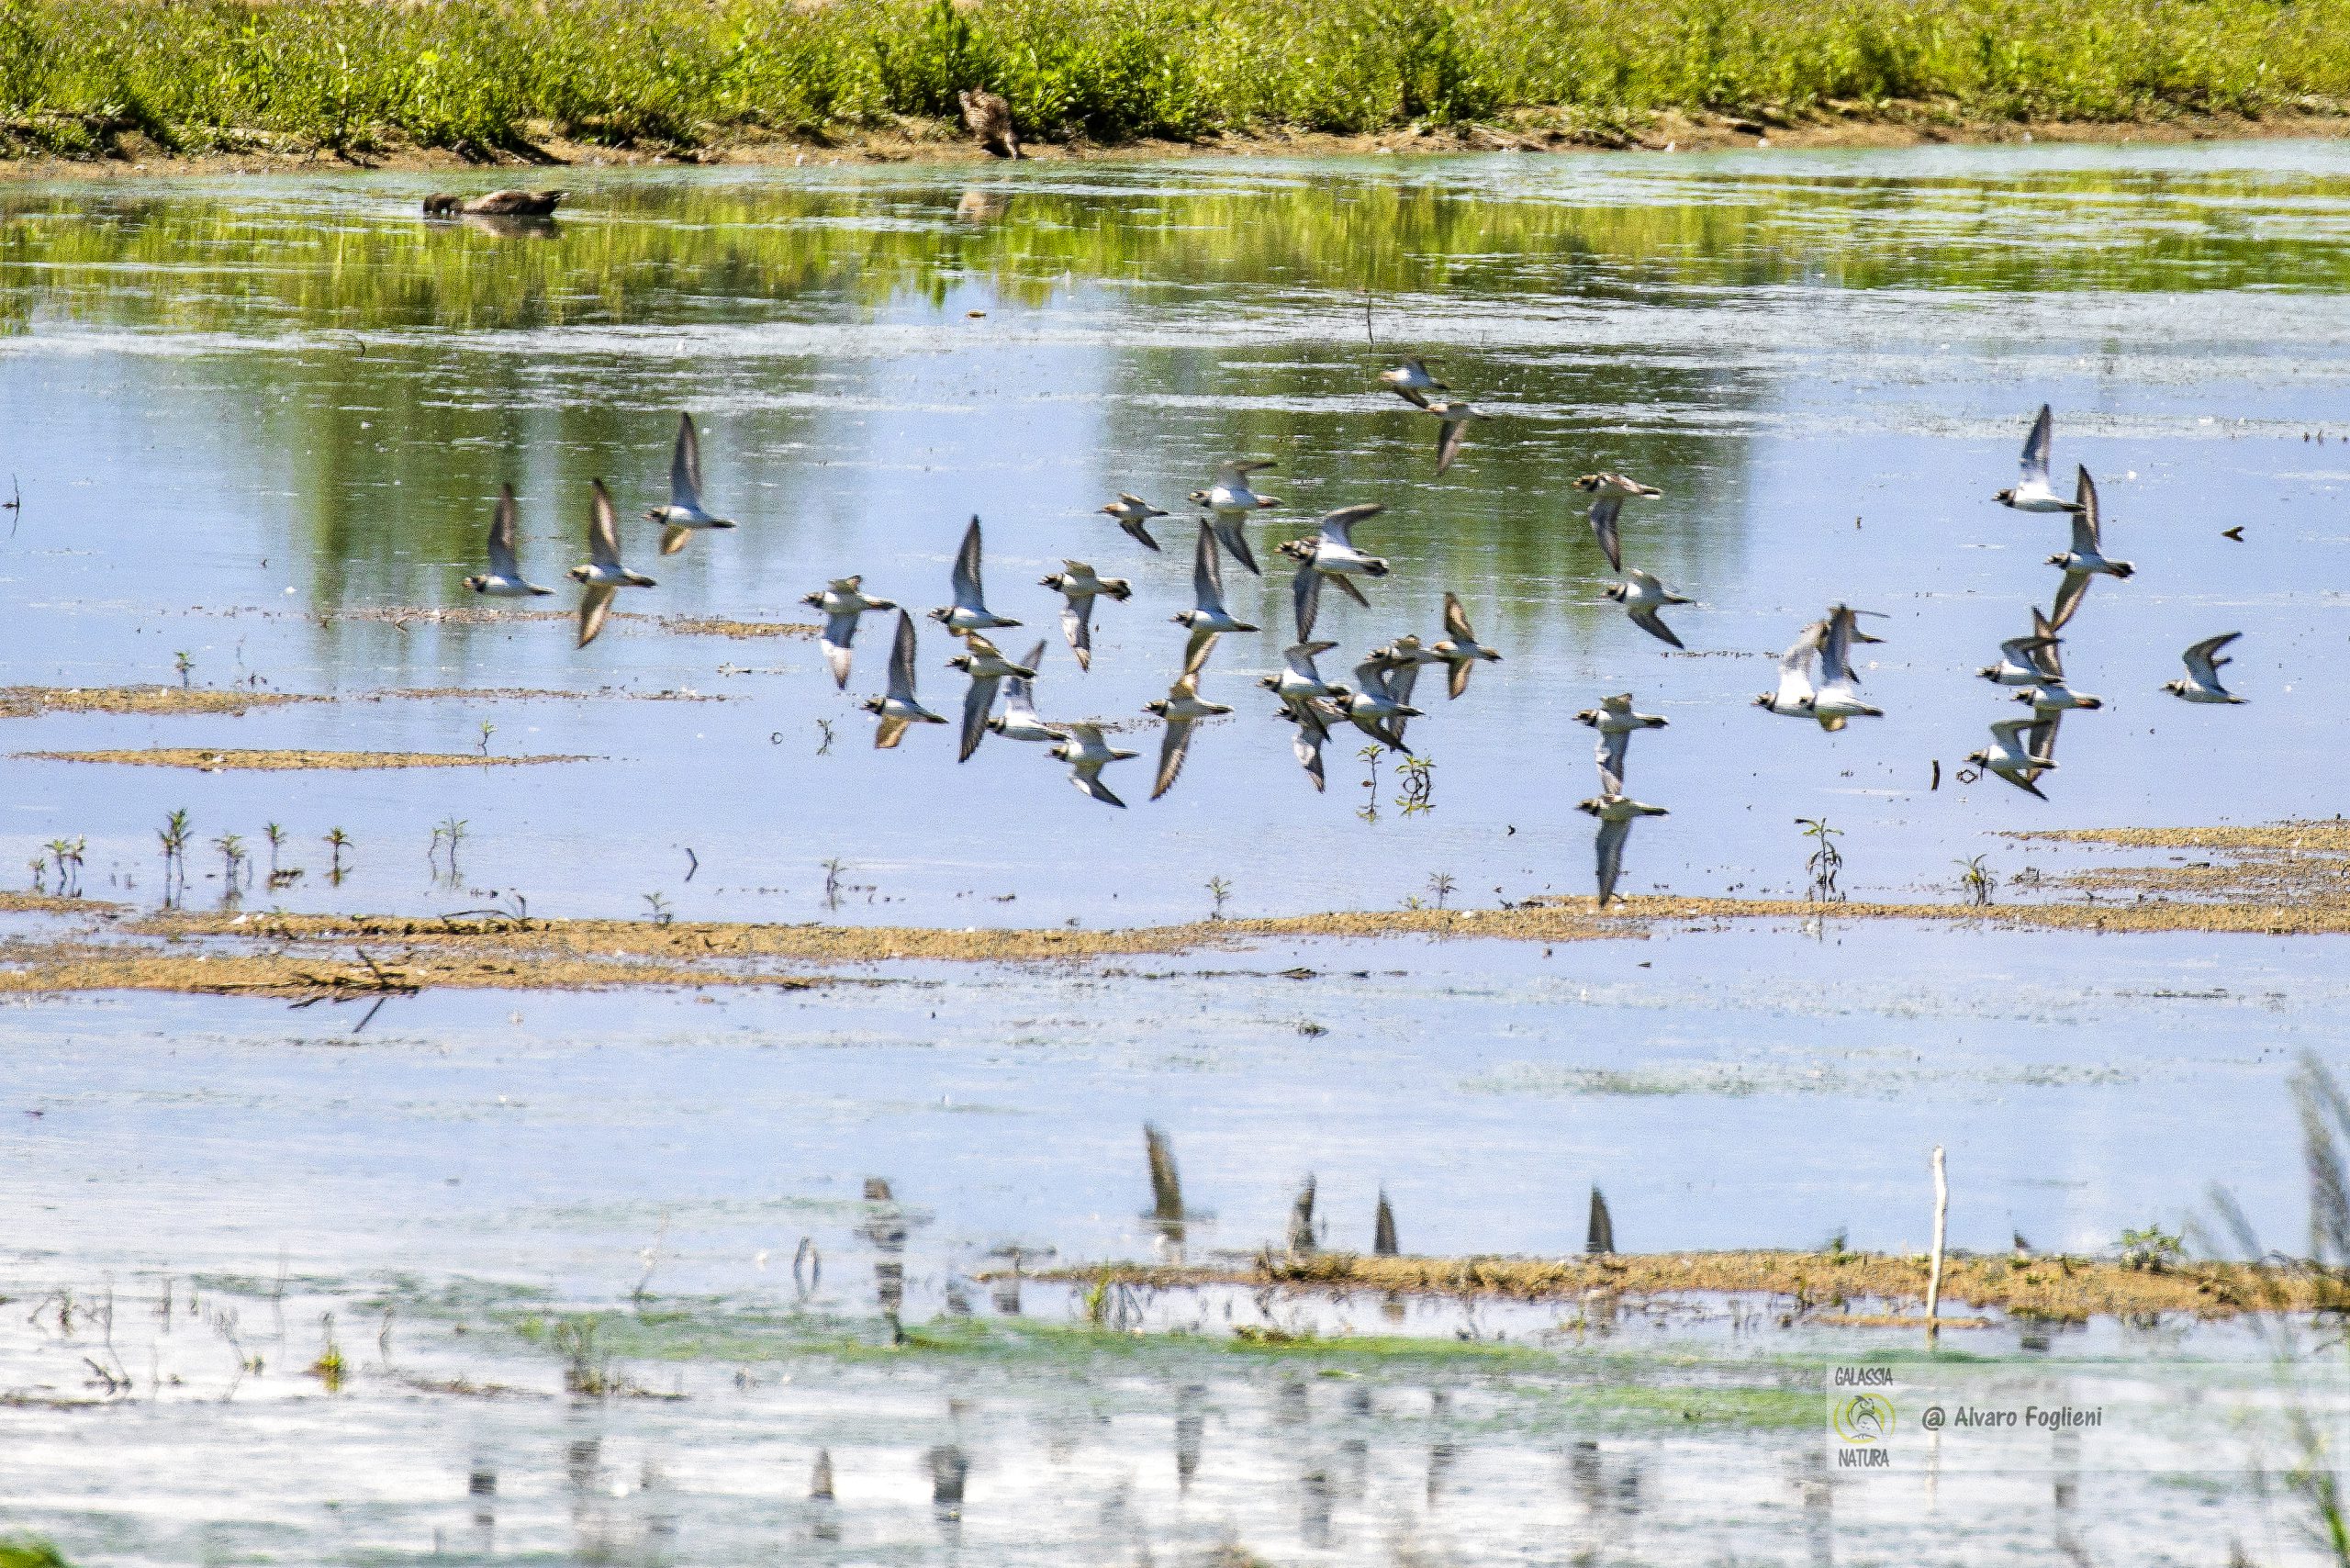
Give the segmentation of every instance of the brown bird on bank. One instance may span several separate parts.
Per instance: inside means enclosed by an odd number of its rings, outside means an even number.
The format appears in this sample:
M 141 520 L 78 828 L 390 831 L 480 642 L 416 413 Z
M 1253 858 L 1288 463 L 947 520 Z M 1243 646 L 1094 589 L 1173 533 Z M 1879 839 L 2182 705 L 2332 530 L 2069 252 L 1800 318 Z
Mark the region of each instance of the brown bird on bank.
M 544 217 L 553 215 L 565 194 L 559 190 L 499 190 L 469 199 L 444 193 L 431 195 L 424 198 L 423 210 L 426 217 L 442 218 L 463 216 Z
M 982 88 L 962 89 L 958 94 L 964 123 L 981 144 L 993 155 L 1016 160 L 1022 156 L 1011 106 L 1004 97 Z

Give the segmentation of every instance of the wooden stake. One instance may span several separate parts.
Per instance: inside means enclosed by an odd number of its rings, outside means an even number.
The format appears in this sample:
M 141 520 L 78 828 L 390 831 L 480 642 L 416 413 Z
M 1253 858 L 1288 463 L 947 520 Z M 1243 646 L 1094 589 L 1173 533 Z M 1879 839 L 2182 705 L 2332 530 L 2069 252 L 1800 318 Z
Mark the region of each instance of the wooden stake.
M 1938 1314 L 1944 1260 L 1948 1193 L 1943 1147 L 1937 1145 L 1932 1148 L 1931 1160 L 1935 1196 L 1935 1205 L 1930 1276 L 1926 1305 L 1927 1333 L 1930 1345 L 1938 1342 Z

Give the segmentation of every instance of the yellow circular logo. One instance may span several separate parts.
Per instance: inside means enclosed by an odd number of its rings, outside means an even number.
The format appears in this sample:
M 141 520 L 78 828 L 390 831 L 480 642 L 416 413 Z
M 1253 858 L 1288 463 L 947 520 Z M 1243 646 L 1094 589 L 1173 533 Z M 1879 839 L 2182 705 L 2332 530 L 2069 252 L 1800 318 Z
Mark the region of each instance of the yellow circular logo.
M 1841 1440 L 1850 1445 L 1871 1445 L 1889 1439 L 1895 1425 L 1895 1409 L 1889 1400 L 1873 1393 L 1861 1393 L 1851 1395 L 1834 1406 L 1832 1419 L 1834 1429 Z

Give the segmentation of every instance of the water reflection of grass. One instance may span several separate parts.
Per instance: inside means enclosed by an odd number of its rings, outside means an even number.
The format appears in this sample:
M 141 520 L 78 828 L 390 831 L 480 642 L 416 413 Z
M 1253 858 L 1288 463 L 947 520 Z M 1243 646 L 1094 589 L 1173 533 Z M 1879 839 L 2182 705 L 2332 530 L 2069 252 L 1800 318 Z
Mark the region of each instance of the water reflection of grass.
M 2149 6 L 2135 0 L 2080 0 L 2054 8 L 2011 0 L 1786 0 L 1760 7 L 1693 0 L 1659 7 L 1621 0 L 1236 0 L 1211 7 L 1192 0 L 881 0 L 864 6 L 770 6 L 745 0 L 454 0 L 427 7 L 316 0 L 256 6 L 141 0 L 10 0 L 0 33 L 0 65 L 17 144 L 84 152 L 129 129 L 172 147 L 237 145 L 266 132 L 312 146 L 360 151 L 393 138 L 485 153 L 551 131 L 584 140 L 690 146 L 745 132 L 815 135 L 955 112 L 957 89 L 987 84 L 1004 94 L 1027 135 L 1113 140 L 1287 127 L 1341 132 L 1482 120 L 1524 106 L 1562 106 L 1594 129 L 1644 109 L 1763 110 L 1839 102 L 1866 108 L 1926 99 L 1976 116 L 2118 119 L 2173 109 L 2258 111 L 2350 87 L 2340 0 Z

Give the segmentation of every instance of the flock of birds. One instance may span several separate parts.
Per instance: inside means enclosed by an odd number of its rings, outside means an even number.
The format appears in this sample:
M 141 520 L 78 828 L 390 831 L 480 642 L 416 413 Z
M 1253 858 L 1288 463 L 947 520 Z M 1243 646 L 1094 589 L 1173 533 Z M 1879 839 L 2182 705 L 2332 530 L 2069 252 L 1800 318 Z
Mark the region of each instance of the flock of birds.
M 1403 635 L 1368 652 L 1348 684 L 1324 679 L 1316 661 L 1337 644 L 1312 638 L 1326 585 L 1370 607 L 1360 582 L 1388 577 L 1392 565 L 1354 543 L 1353 529 L 1385 510 L 1370 502 L 1328 512 L 1312 535 L 1280 543 L 1279 555 L 1294 564 L 1291 610 L 1296 639 L 1283 649 L 1281 672 L 1260 678 L 1292 731 L 1292 752 L 1318 791 L 1326 786 L 1322 752 L 1336 727 L 1350 724 L 1389 749 L 1401 752 L 1420 670 L 1446 666 L 1449 699 L 1460 698 L 1476 666 L 1503 656 L 1479 642 L 1458 596 L 1444 594 L 1441 639 Z M 2051 409 L 2042 406 L 2023 446 L 2020 482 L 1994 498 L 2013 510 L 2070 517 L 2070 548 L 2048 559 L 2064 572 L 2050 611 L 2032 610 L 2032 632 L 2002 644 L 2000 661 L 1977 672 L 2031 707 L 2030 716 L 1993 723 L 1991 742 L 1966 760 L 2039 798 L 2064 714 L 2103 705 L 2066 684 L 2058 636 L 2098 576 L 2127 579 L 2133 566 L 2103 554 L 2096 487 L 2084 466 L 2068 498 L 2050 484 Z M 952 603 L 928 611 L 963 647 L 946 665 L 966 674 L 958 760 L 968 760 L 989 735 L 1045 745 L 1090 799 L 1124 808 L 1101 776 L 1109 765 L 1141 755 L 1110 744 L 1111 723 L 1094 720 L 1046 722 L 1035 709 L 1035 685 L 1046 642 L 1013 660 L 988 635 L 1023 624 L 989 609 L 982 581 L 983 534 L 973 516 L 951 568 Z M 1281 502 L 1251 483 L 1271 462 L 1230 460 L 1187 499 L 1198 506 L 1192 606 L 1169 617 L 1187 633 L 1180 672 L 1166 694 L 1145 707 L 1162 724 L 1153 801 L 1176 784 L 1198 723 L 1234 711 L 1201 694 L 1209 656 L 1222 635 L 1259 632 L 1226 606 L 1222 558 L 1263 575 L 1242 523 Z M 837 687 L 846 689 L 862 616 L 898 610 L 884 692 L 861 703 L 877 717 L 876 746 L 894 748 L 915 723 L 947 723 L 917 696 L 915 619 L 894 601 L 865 593 L 860 575 L 837 577 L 801 600 L 822 614 L 820 645 Z M 1781 655 L 1777 687 L 1753 700 L 1764 711 L 1840 731 L 1852 720 L 1883 715 L 1859 695 L 1853 644 L 1882 642 L 1861 629 L 1863 611 L 1835 604 Z M 1667 810 L 1632 799 L 1624 789 L 1630 735 L 1668 721 L 1635 711 L 1632 693 L 1617 693 L 1575 717 L 1597 732 L 1599 793 L 1577 804 L 1595 820 L 1598 905 L 1614 898 L 1632 822 Z M 1620 523 L 1625 504 L 1662 491 L 1617 473 L 1578 477 L 1594 538 L 1619 579 L 1604 590 L 1641 630 L 1677 649 L 1684 646 L 1661 612 L 1691 602 L 1645 569 L 1624 567 Z M 620 589 L 656 585 L 622 563 L 616 510 L 601 478 L 593 481 L 588 561 L 567 574 L 582 587 L 577 645 L 595 640 Z M 736 526 L 704 505 L 698 433 L 690 415 L 681 415 L 671 464 L 669 501 L 643 514 L 661 526 L 660 554 L 675 554 L 698 532 Z M 1091 667 L 1094 605 L 1130 599 L 1132 583 L 1072 558 L 1040 582 L 1061 596 L 1060 628 L 1081 670 Z M 1457 461 L 1474 411 L 1413 356 L 1378 375 L 1381 386 L 1438 419 L 1437 472 Z M 487 539 L 488 571 L 464 579 L 476 593 L 507 599 L 551 594 L 522 576 L 516 552 L 516 498 L 503 487 Z M 2241 703 L 2220 682 L 2232 632 L 2200 641 L 2184 652 L 2187 675 L 2163 689 L 2192 703 Z M 1125 492 L 1099 509 L 1143 548 L 1161 550 L 1149 524 L 1173 514 Z

